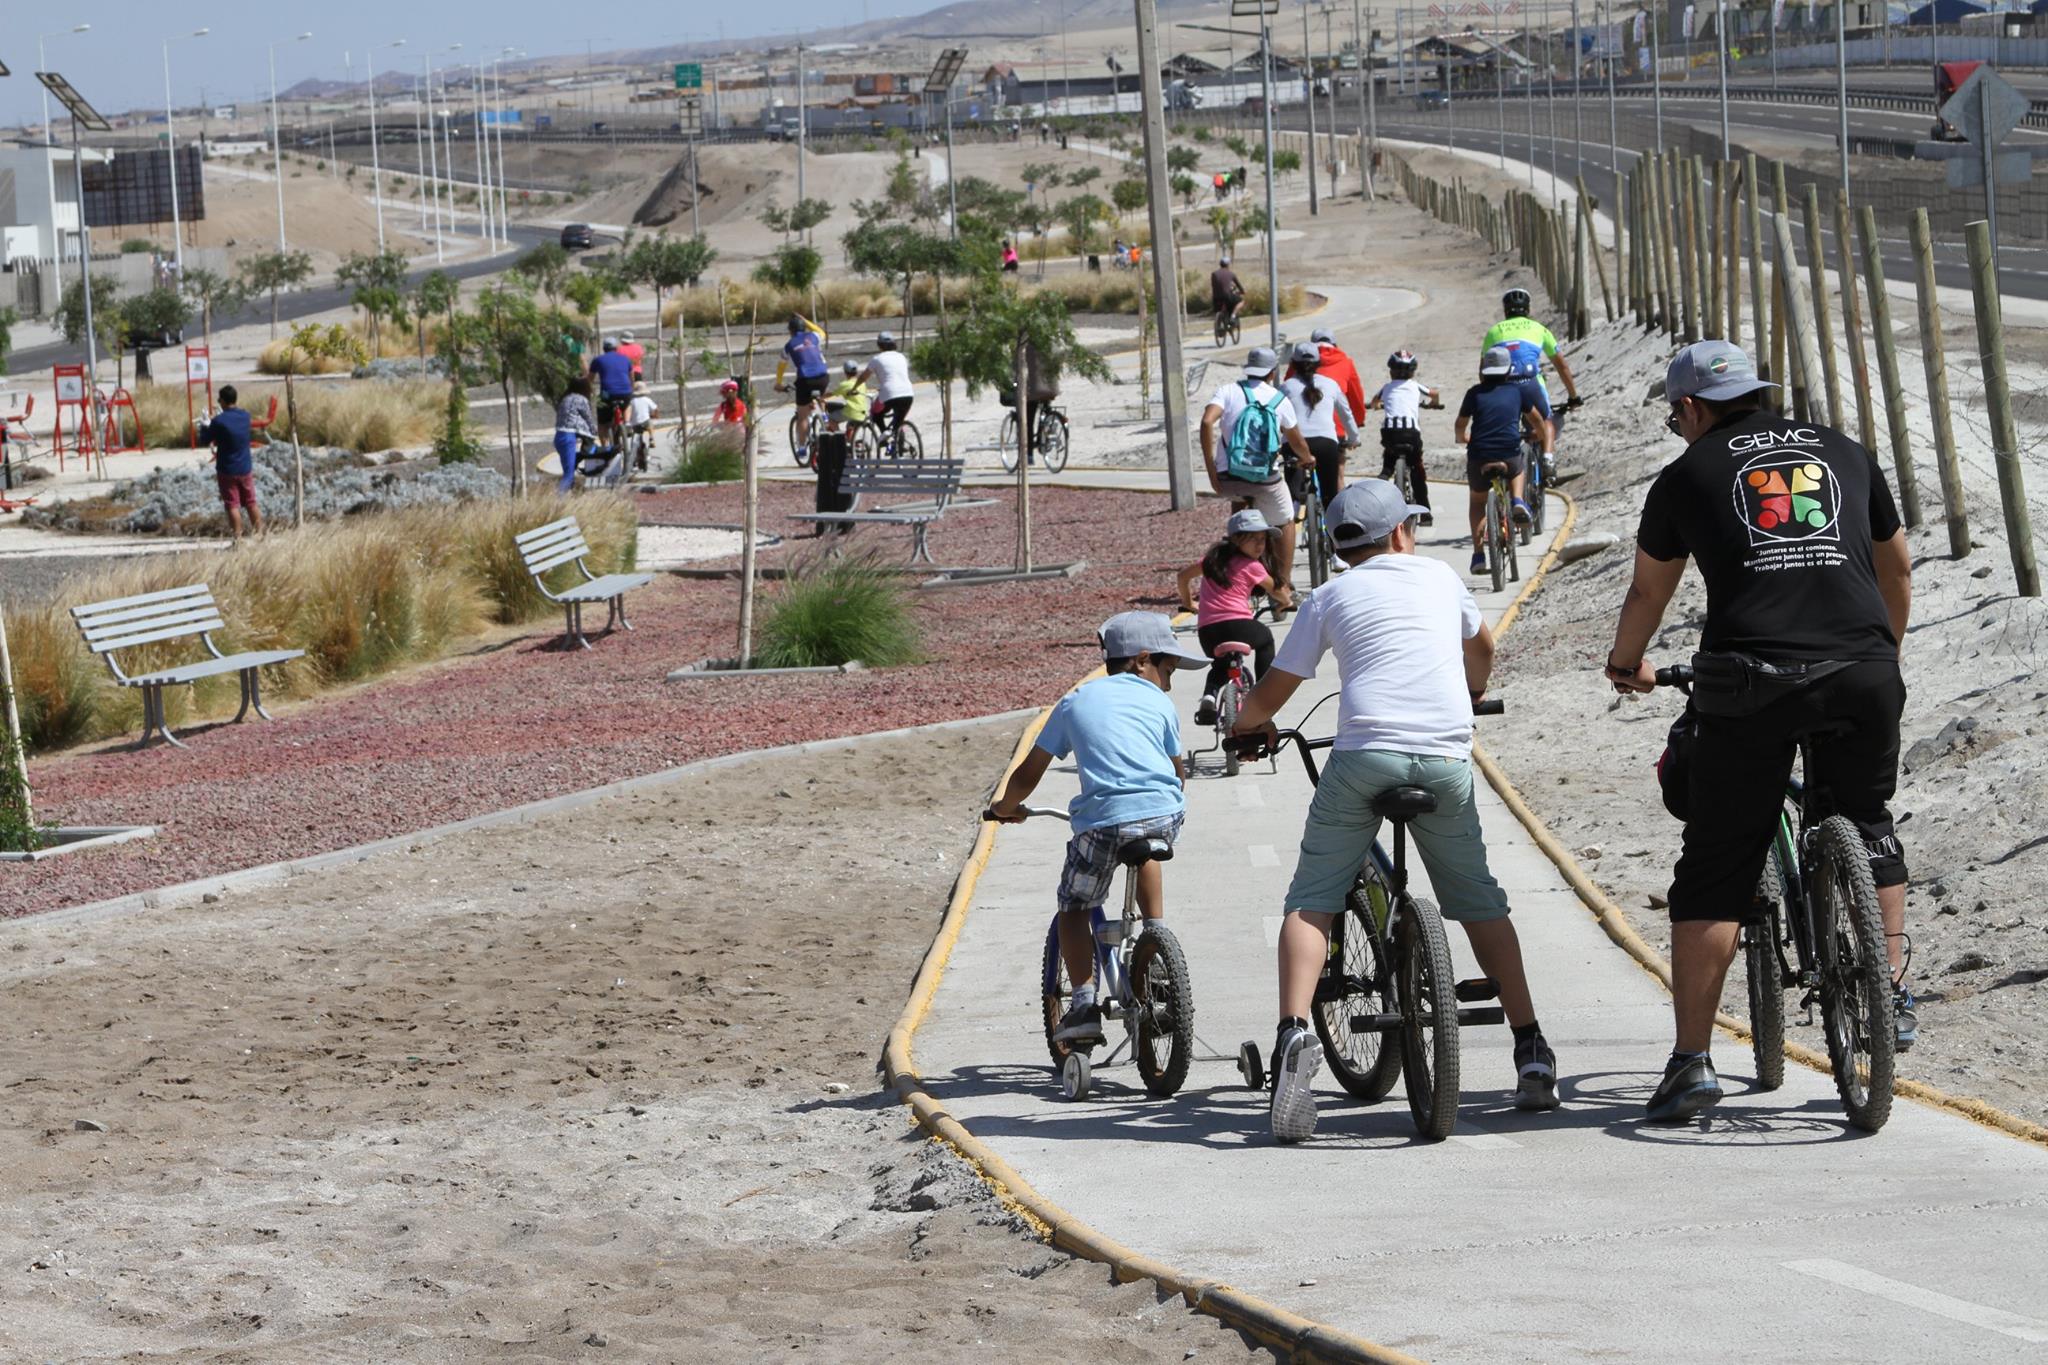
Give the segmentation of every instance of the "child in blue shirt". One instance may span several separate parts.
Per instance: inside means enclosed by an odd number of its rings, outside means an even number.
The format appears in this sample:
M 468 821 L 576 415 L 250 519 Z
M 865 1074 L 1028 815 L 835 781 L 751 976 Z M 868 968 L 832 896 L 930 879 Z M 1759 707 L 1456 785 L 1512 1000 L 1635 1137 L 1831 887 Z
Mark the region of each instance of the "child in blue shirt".
M 1128 611 L 1108 620 L 1099 633 L 1108 675 L 1073 690 L 1054 709 L 1033 748 L 1018 765 L 991 811 L 993 818 L 1011 824 L 1025 819 L 1022 806 L 1053 761 L 1074 754 L 1082 791 L 1069 808 L 1072 832 L 1057 893 L 1060 949 L 1074 993 L 1053 1040 L 1085 1046 L 1103 1041 L 1102 1014 L 1096 997 L 1093 913 L 1102 907 L 1115 876 L 1118 850 L 1136 838 L 1176 838 L 1185 813 L 1179 718 L 1167 694 L 1176 667 L 1208 667 L 1210 659 L 1178 643 L 1166 616 Z M 1158 861 L 1136 867 L 1138 904 L 1147 920 L 1163 917 L 1163 879 Z

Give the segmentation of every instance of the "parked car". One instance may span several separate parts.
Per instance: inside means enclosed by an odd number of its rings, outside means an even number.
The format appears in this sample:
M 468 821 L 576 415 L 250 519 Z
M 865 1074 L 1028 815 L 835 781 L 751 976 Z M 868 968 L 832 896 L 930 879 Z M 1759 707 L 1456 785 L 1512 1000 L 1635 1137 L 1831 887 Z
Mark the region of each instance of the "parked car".
M 596 244 L 592 227 L 586 223 L 571 223 L 563 227 L 560 236 L 560 245 L 566 250 L 590 250 Z

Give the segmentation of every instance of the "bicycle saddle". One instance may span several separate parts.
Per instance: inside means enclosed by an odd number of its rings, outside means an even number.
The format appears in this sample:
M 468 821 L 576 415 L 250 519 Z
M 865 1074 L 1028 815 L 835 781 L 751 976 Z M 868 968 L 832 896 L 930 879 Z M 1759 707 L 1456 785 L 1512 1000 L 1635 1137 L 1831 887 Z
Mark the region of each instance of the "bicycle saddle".
M 1150 861 L 1168 861 L 1174 856 L 1171 844 L 1162 837 L 1143 837 L 1128 841 L 1118 849 L 1118 862 L 1127 867 L 1134 867 Z
M 1480 466 L 1479 472 L 1483 475 L 1489 475 L 1495 473 L 1505 474 L 1511 472 L 1511 463 L 1506 461 L 1488 461 Z
M 1385 819 L 1404 821 L 1438 810 L 1438 800 L 1434 793 L 1424 788 L 1412 786 L 1397 786 L 1383 791 L 1374 798 L 1373 809 L 1375 814 Z
M 1246 643 L 1235 641 L 1226 641 L 1219 644 L 1212 652 L 1212 657 L 1220 659 L 1231 655 L 1252 656 L 1255 652 L 1254 646 Z

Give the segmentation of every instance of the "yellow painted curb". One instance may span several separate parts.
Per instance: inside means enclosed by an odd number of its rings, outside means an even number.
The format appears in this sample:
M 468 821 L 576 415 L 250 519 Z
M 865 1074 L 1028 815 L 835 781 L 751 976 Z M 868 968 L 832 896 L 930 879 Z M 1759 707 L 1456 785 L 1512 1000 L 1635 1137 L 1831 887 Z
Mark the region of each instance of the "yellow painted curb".
M 1626 912 L 1597 885 L 1533 810 L 1503 770 L 1475 739 L 1473 757 L 1486 779 L 1549 860 L 1553 863 L 1608 936 L 1668 991 L 1671 985 L 1671 966 L 1635 929 Z M 2048 1128 L 1973 1098 L 1954 1096 L 1921 1082 L 1898 1078 L 1893 1092 L 1957 1114 L 1974 1122 L 2031 1143 L 2048 1145 Z M 1578 514 L 1576 501 L 1560 490 L 1551 490 L 1566 501 L 1569 512 L 1551 549 L 1495 629 L 1496 638 L 1505 632 L 1553 563 Z M 1789 1041 L 1783 1048 L 1785 1056 L 1822 1074 L 1833 1074 L 1827 1056 Z M 1744 1042 L 1752 1037 L 1747 1022 L 1717 1010 L 1716 1025 Z
M 984 823 L 956 882 L 941 924 L 913 980 L 910 995 L 886 1042 L 878 1069 L 923 1129 L 968 1164 L 1006 1207 L 1028 1222 L 1041 1239 L 1072 1255 L 1106 1265 L 1119 1282 L 1149 1280 L 1201 1311 L 1277 1350 L 1284 1361 L 1340 1365 L 1424 1365 L 1414 1357 L 1299 1316 L 1231 1286 L 1181 1270 L 1124 1247 L 1039 1193 L 1013 1168 L 947 1112 L 924 1087 L 913 1058 L 913 1037 L 928 1013 L 947 964 L 964 926 L 978 882 L 992 855 L 998 825 Z M 995 789 L 999 791 L 1036 740 L 1051 710 L 1047 708 L 1025 728 Z

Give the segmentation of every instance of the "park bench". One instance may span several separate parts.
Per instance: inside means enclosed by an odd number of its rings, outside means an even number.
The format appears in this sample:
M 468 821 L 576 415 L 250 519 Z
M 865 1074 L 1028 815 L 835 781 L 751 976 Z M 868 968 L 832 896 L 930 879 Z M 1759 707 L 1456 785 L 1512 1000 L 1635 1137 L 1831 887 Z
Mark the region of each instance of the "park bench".
M 602 601 L 609 607 L 605 630 L 608 634 L 615 624 L 633 630 L 625 614 L 624 593 L 652 581 L 654 575 L 645 573 L 593 574 L 584 561 L 589 551 L 575 516 L 569 516 L 515 536 L 515 543 L 537 588 L 548 600 L 562 606 L 565 612 L 564 649 L 572 642 L 586 650 L 590 648 L 582 623 L 582 606 Z M 586 580 L 557 593 L 549 590 L 543 578 L 550 569 L 572 561 Z
M 793 519 L 824 524 L 875 524 L 909 526 L 914 534 L 910 562 L 933 563 L 928 540 L 930 527 L 950 508 L 987 505 L 987 500 L 962 501 L 958 498 L 965 469 L 965 461 L 932 458 L 849 461 L 841 475 L 840 492 L 853 497 L 855 509 L 866 496 L 921 495 L 912 501 L 843 512 L 791 514 Z
M 260 703 L 260 668 L 303 656 L 301 649 L 264 650 L 223 655 L 211 638 L 211 632 L 226 628 L 209 586 L 200 584 L 75 607 L 70 611 L 90 651 L 104 658 L 118 685 L 143 690 L 143 732 L 135 747 L 145 748 L 154 729 L 172 746 L 185 747 L 167 726 L 163 697 L 165 689 L 232 672 L 240 674 L 241 707 L 234 718 L 239 723 L 251 709 L 267 720 L 270 716 Z M 184 664 L 131 675 L 123 670 L 116 656 L 117 650 L 199 636 L 210 657 Z

